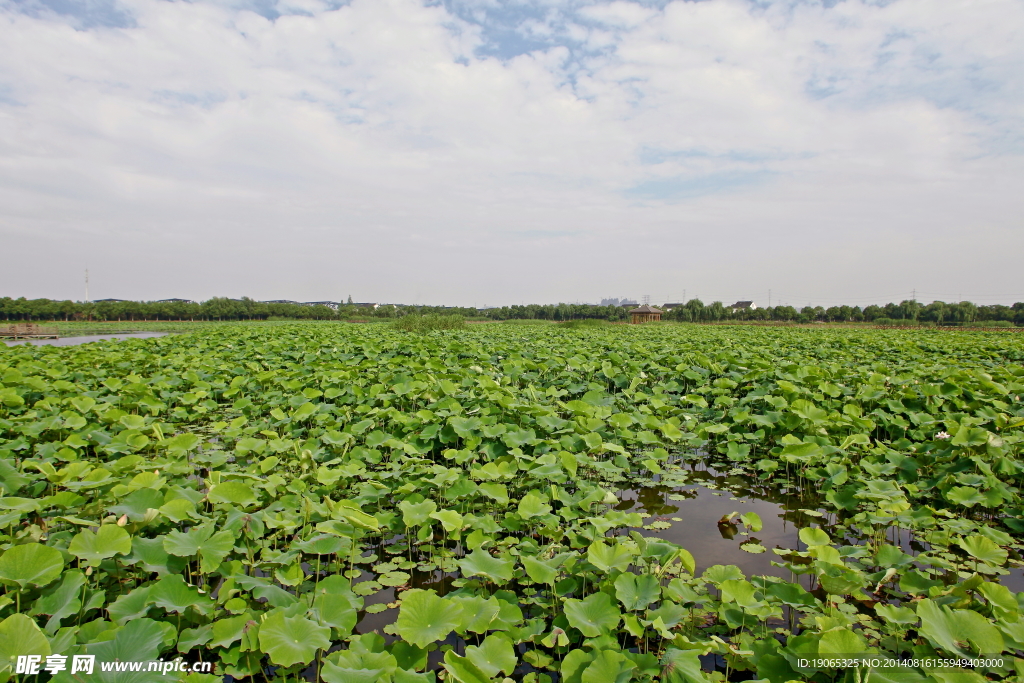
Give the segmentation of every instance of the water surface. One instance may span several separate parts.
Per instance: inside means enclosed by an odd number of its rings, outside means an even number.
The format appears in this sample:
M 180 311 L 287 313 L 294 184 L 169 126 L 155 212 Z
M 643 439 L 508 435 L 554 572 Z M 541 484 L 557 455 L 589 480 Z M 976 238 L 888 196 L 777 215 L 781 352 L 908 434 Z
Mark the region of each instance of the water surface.
M 26 344 L 36 346 L 68 346 L 100 341 L 115 341 L 130 338 L 148 338 L 166 336 L 168 332 L 140 332 L 136 333 L 128 333 L 93 335 L 61 338 L 57 339 L 4 340 L 4 343 L 8 346 L 21 345 Z

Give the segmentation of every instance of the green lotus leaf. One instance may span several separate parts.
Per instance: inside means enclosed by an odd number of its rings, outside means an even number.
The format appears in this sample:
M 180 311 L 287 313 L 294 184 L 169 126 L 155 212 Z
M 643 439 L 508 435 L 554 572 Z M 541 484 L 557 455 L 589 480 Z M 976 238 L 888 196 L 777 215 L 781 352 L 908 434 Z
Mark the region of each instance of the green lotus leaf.
M 338 665 L 330 660 L 326 660 L 321 670 L 321 678 L 328 683 L 389 683 L 392 677 L 383 668 L 371 669 L 344 667 Z
M 506 486 L 503 484 L 488 482 L 479 485 L 479 492 L 503 506 L 508 504 L 510 500 Z
M 459 683 L 492 683 L 491 678 L 467 657 L 458 656 L 454 651 L 450 651 L 445 654 L 443 665 L 448 674 L 448 677 Z
M 132 551 L 132 540 L 129 534 L 121 527 L 111 524 L 100 526 L 98 531 L 94 533 L 88 530 L 81 531 L 72 539 L 68 549 L 70 553 L 83 560 L 92 566 L 97 566 L 102 560 L 120 554 L 128 555 Z
M 88 654 L 95 655 L 97 662 L 125 661 L 147 661 L 157 659 L 161 651 L 167 647 L 174 644 L 177 638 L 177 631 L 173 625 L 159 622 L 146 618 L 128 621 L 111 639 L 89 644 L 87 648 Z M 105 683 L 154 683 L 167 678 L 158 671 L 126 672 L 110 672 L 100 673 L 97 663 L 97 677 Z M 76 679 L 69 677 L 71 681 Z
M 208 500 L 213 503 L 220 503 L 247 506 L 257 503 L 258 499 L 251 486 L 241 481 L 233 480 L 220 483 L 211 487 L 207 496 Z
M 705 580 L 716 585 L 728 580 L 739 580 L 744 579 L 744 574 L 736 565 L 713 565 L 704 571 L 702 575 Z
M 481 596 L 455 596 L 447 599 L 462 610 L 462 617 L 459 631 L 467 631 L 475 633 L 485 633 L 495 627 L 494 621 L 499 617 L 502 603 L 496 597 L 485 598 Z
M 986 499 L 984 495 L 974 487 L 962 486 L 950 488 L 946 493 L 946 497 L 950 502 L 967 507 L 973 507 L 974 505 L 986 503 Z
M 161 442 L 162 446 L 175 454 L 181 454 L 193 450 L 199 446 L 200 440 L 198 436 L 194 434 L 187 433 L 182 434 L 166 439 Z
M 568 683 L 581 683 L 583 672 L 595 658 L 597 652 L 580 649 L 571 649 L 565 655 L 560 663 L 559 672 L 562 679 Z M 527 652 L 527 661 L 538 661 L 533 658 L 537 650 Z
M 638 576 L 630 573 L 622 573 L 614 582 L 616 596 L 626 609 L 631 611 L 643 609 L 659 599 L 661 594 L 661 588 L 659 579 L 652 575 L 646 574 Z
M 148 572 L 156 572 L 161 575 L 175 574 L 183 570 L 187 561 L 179 557 L 170 555 L 164 548 L 165 537 L 160 536 L 152 539 L 134 537 L 132 544 L 132 554 L 124 560 L 126 564 L 136 565 Z
M 394 672 L 393 677 L 394 683 L 436 683 L 436 676 L 433 671 L 420 673 L 400 668 Z
M 823 656 L 845 655 L 843 654 L 855 655 L 867 652 L 866 642 L 860 634 L 848 629 L 838 629 L 823 633 L 818 644 L 818 653 Z
M 930 599 L 924 599 L 917 603 L 917 613 L 921 620 L 920 632 L 937 648 L 941 648 L 950 654 L 965 657 L 975 654 L 998 654 L 1003 652 L 1004 646 L 1003 638 L 996 627 L 990 623 L 980 614 L 972 610 L 953 609 L 936 603 Z
M 344 546 L 341 538 L 337 536 L 328 534 L 321 534 L 304 541 L 293 544 L 294 548 L 303 552 L 316 555 L 328 555 L 339 553 Z
M 596 637 L 610 631 L 616 627 L 622 615 L 612 602 L 612 598 L 605 593 L 595 593 L 582 600 L 574 599 L 567 599 L 564 606 L 564 612 L 571 626 L 578 629 L 588 638 Z
M 321 623 L 336 629 L 344 633 L 350 633 L 357 623 L 357 610 L 362 608 L 362 599 L 356 597 L 352 592 L 345 594 L 324 593 L 316 598 L 313 605 L 315 611 Z
M 328 648 L 330 644 L 330 628 L 322 626 L 301 616 L 287 617 L 283 612 L 275 611 L 263 621 L 259 629 L 259 639 L 260 649 L 268 654 L 272 663 L 285 667 L 297 664 L 307 664 L 313 660 L 318 650 Z
M 86 582 L 85 574 L 78 570 L 70 570 L 63 573 L 60 583 L 47 590 L 33 605 L 32 614 L 44 614 L 51 615 L 45 627 L 46 631 L 52 634 L 58 630 L 62 618 L 78 613 L 82 606 L 81 600 L 82 588 Z
M 440 521 L 445 531 L 451 533 L 459 531 L 463 528 L 463 518 L 461 514 L 453 510 L 438 510 L 440 511 L 430 513 L 429 517 Z
M 559 554 L 547 560 L 541 560 L 531 556 L 525 555 L 520 558 L 528 575 L 532 580 L 539 583 L 548 584 L 553 583 L 558 573 L 559 569 L 564 563 L 567 554 Z
M 722 581 L 719 586 L 721 593 L 721 599 L 723 603 L 736 603 L 742 607 L 751 608 L 756 606 L 759 603 L 755 596 L 755 586 L 748 581 L 740 579 Z
M 51 654 L 50 642 L 34 620 L 23 614 L 13 614 L 0 622 L 0 675 L 10 676 L 15 669 L 17 657 L 27 655 L 38 655 L 44 657 Z M 9 667 L 9 671 L 3 671 Z
M 636 664 L 622 653 L 609 650 L 602 650 L 597 652 L 594 658 L 583 671 L 580 679 L 582 683 L 627 683 L 631 680 Z
M 250 616 L 247 614 L 242 614 L 237 616 L 220 619 L 212 623 L 211 640 L 209 644 L 210 647 L 228 647 L 243 637 L 246 627 L 250 621 Z
M 950 441 L 951 444 L 957 446 L 981 446 L 987 444 L 989 437 L 989 431 L 979 428 L 972 428 L 965 425 L 960 428 Z
M 148 613 L 151 604 L 149 598 L 150 586 L 142 586 L 134 589 L 128 593 L 120 596 L 111 604 L 107 608 L 110 617 L 116 624 L 123 625 L 129 621 L 143 617 Z
M 163 548 L 168 554 L 183 557 L 198 555 L 201 561 L 201 571 L 206 572 L 211 572 L 215 570 L 227 555 L 234 547 L 235 534 L 228 530 L 214 533 L 214 525 L 208 523 L 191 529 L 186 533 L 171 531 L 163 540 Z
M 826 532 L 818 528 L 806 527 L 799 530 L 799 539 L 808 546 L 818 546 L 827 545 L 832 541 Z
M 762 530 L 763 526 L 763 522 L 758 514 L 754 512 L 748 512 L 740 515 L 739 518 L 751 533 L 756 533 Z
M 453 603 L 440 597 L 432 590 L 413 589 L 404 593 L 397 622 L 398 633 L 403 639 L 419 647 L 424 648 L 431 643 L 442 640 L 461 624 L 462 618 L 462 610 L 452 609 Z
M 813 607 L 817 604 L 813 595 L 812 595 L 801 586 L 794 583 L 778 583 L 770 585 L 765 593 L 769 596 L 773 597 L 783 604 L 793 607 Z
M 694 650 L 681 650 L 669 647 L 661 658 L 661 680 L 665 683 L 707 683 L 707 679 L 701 669 L 701 664 L 698 658 L 699 652 Z
M 317 412 L 317 408 L 316 404 L 310 403 L 305 403 L 300 406 L 291 414 L 290 418 L 292 421 L 299 422 L 305 420 Z
M 193 628 L 184 628 L 178 638 L 177 647 L 178 652 L 183 653 L 187 653 L 197 647 L 204 645 L 210 641 L 212 637 L 212 626 L 208 624 Z
M 897 683 L 918 683 L 918 681 L 924 681 L 933 680 L 939 683 L 986 683 L 990 680 L 976 671 L 964 669 L 958 670 L 938 670 L 930 672 L 931 678 L 926 680 L 923 676 L 917 679 L 910 678 L 902 679 Z
M 158 607 L 162 608 L 169 612 L 183 613 L 188 607 L 193 607 L 202 613 L 208 612 L 213 603 L 210 597 L 201 593 L 196 587 L 189 586 L 181 575 L 170 575 L 162 578 L 150 586 L 148 600 Z
M 980 535 L 974 535 L 961 539 L 958 543 L 968 554 L 984 563 L 995 566 L 1002 566 L 1006 561 L 1008 557 L 1008 551 L 1000 547 L 990 539 Z
M 457 563 L 464 576 L 483 576 L 496 583 L 503 583 L 512 579 L 514 564 L 511 560 L 494 557 L 485 550 L 478 548 Z
M 379 530 L 380 524 L 378 520 L 373 516 L 358 510 L 341 507 L 337 509 L 336 513 L 355 527 L 375 532 Z
M 422 525 L 428 522 L 432 515 L 437 509 L 436 504 L 431 500 L 427 500 L 417 503 L 411 503 L 407 501 L 402 501 L 397 505 L 402 512 L 404 524 L 409 527 Z
M 896 567 L 900 568 L 908 566 L 914 562 L 914 558 L 904 553 L 899 548 L 886 544 L 879 547 L 875 556 L 875 562 L 878 566 L 883 568 Z
M 173 521 L 179 523 L 188 520 L 197 518 L 197 513 L 195 504 L 191 501 L 186 499 L 174 499 L 162 505 L 158 508 L 161 513 Z
M 109 507 L 108 511 L 116 516 L 127 515 L 129 520 L 135 522 L 143 520 L 146 516 L 149 509 L 158 509 L 164 505 L 164 496 L 157 490 L 146 488 L 135 491 L 124 498 L 120 504 Z
M 900 579 L 899 586 L 902 591 L 915 594 L 928 593 L 929 589 L 935 587 L 943 585 L 942 580 L 930 579 L 919 571 L 911 569 L 904 572 Z
M 887 605 L 879 603 L 875 605 L 875 610 L 878 615 L 888 623 L 903 624 L 916 624 L 918 621 L 918 615 L 910 608 L 901 606 Z
M 14 584 L 23 590 L 30 586 L 46 586 L 60 576 L 64 563 L 62 554 L 54 548 L 37 543 L 28 543 L 13 546 L 0 555 L 0 579 L 6 583 Z
M 587 554 L 589 562 L 602 571 L 609 572 L 613 570 L 622 571 L 627 570 L 635 555 L 635 551 L 631 548 L 616 542 L 608 543 L 597 541 L 589 546 Z
M 544 498 L 534 491 L 529 491 L 521 500 L 518 506 L 518 514 L 524 519 L 528 519 L 544 515 L 550 513 L 552 508 L 547 503 Z
M 387 572 L 379 576 L 377 580 L 382 586 L 399 586 L 403 585 L 409 581 L 411 577 L 409 573 L 398 571 Z
M 511 641 L 505 634 L 495 633 L 486 637 L 479 646 L 470 645 L 466 646 L 466 658 L 474 664 L 489 677 L 493 677 L 502 671 L 507 675 L 511 675 L 516 667 L 518 661 Z
M 34 499 L 15 497 L 5 497 L 0 499 L 0 509 L 10 510 L 27 513 L 30 512 L 35 512 L 40 510 L 40 503 Z

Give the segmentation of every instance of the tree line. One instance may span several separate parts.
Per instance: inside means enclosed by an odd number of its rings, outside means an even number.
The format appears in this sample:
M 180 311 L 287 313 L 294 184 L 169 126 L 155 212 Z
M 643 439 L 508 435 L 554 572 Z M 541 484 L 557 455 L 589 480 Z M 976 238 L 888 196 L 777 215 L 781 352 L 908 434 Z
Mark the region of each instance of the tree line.
M 683 322 L 769 321 L 801 323 L 822 322 L 867 322 L 899 324 L 971 325 L 987 323 L 1010 323 L 1024 326 L 1024 303 L 1018 302 L 1011 306 L 999 305 L 980 306 L 970 302 L 949 303 L 936 301 L 926 305 L 910 300 L 878 306 L 836 306 L 828 308 L 809 306 L 798 309 L 789 305 L 751 309 L 733 309 L 718 301 L 707 304 L 698 299 L 692 299 L 684 304 L 663 308 L 663 320 Z M 524 319 L 540 319 L 558 321 L 593 318 L 615 321 L 628 320 L 630 306 L 624 307 L 577 304 L 533 305 L 509 306 L 484 310 L 486 317 L 497 320 Z
M 2 297 L 0 301 L 0 320 L 17 321 L 263 320 L 272 319 L 315 320 L 392 319 L 410 315 L 460 315 L 466 318 L 498 320 L 534 319 L 556 321 L 598 319 L 619 322 L 628 321 L 630 307 L 562 303 L 518 305 L 481 310 L 465 307 L 382 305 L 375 308 L 340 302 L 336 310 L 326 305 L 309 306 L 297 304 L 259 302 L 245 297 L 238 299 L 215 297 L 201 303 L 120 301 L 82 302 Z M 994 323 L 1024 325 L 1024 302 L 1011 305 L 979 305 L 969 302 L 948 303 L 939 301 L 925 304 L 912 300 L 878 306 L 791 307 L 787 306 L 734 310 L 718 300 L 707 305 L 697 298 L 683 304 L 664 308 L 663 320 L 684 322 L 764 321 L 804 323 L 815 322 L 872 322 L 879 324 L 981 325 Z
M 376 308 L 341 302 L 336 309 L 326 305 L 311 305 L 259 302 L 246 297 L 239 299 L 215 297 L 203 302 L 174 302 L 113 301 L 79 302 L 68 300 L 34 299 L 3 297 L 0 301 L 0 320 L 13 321 L 173 321 L 177 320 L 206 321 L 287 319 L 300 320 L 342 320 L 384 318 L 395 318 L 412 313 L 478 316 L 479 312 L 474 308 L 381 305 Z

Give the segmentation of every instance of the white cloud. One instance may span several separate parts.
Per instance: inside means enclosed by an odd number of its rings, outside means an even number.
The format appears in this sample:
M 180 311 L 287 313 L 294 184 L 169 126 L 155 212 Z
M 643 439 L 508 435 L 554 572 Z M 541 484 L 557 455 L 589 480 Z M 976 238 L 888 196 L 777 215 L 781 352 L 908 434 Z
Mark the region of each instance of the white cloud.
M 635 3 L 548 3 L 502 20 L 526 39 L 548 43 L 503 60 L 492 56 L 494 3 L 449 10 L 411 0 L 356 0 L 340 8 L 315 0 L 289 0 L 262 14 L 230 3 L 124 0 L 118 9 L 133 19 L 124 26 L 81 27 L 81 21 L 0 0 L 0 237 L 10 265 L 0 272 L 0 291 L 11 295 L 78 297 L 81 268 L 90 265 L 94 296 L 133 297 L 248 295 L 264 298 L 355 298 L 466 304 L 591 299 L 612 295 L 701 293 L 705 298 L 761 297 L 769 287 L 851 300 L 910 289 L 939 290 L 953 278 L 962 290 L 1024 298 L 1023 288 L 1011 278 L 1014 251 L 992 248 L 989 262 L 972 256 L 955 274 L 936 266 L 938 244 L 951 257 L 1019 232 L 1021 209 L 1021 47 L 1014 38 L 1024 26 L 1024 8 L 1012 0 L 936 6 L 922 0 L 900 0 L 881 6 L 863 2 L 751 4 L 740 0 L 669 3 L 662 9 Z M 830 264 L 809 283 L 807 259 Z M 32 277 L 45 260 L 49 277 Z

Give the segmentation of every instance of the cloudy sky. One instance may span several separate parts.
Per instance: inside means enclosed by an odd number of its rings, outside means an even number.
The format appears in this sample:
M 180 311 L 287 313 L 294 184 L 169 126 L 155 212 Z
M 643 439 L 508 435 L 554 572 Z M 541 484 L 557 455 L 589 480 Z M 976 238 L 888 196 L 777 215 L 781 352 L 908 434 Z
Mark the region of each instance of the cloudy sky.
M 651 296 L 654 303 L 699 297 L 792 304 L 877 303 L 911 297 L 1001 303 L 1024 300 L 1024 3 L 1020 0 L 707 0 L 700 2 L 565 0 L 195 0 L 0 0 L 0 295 L 84 299 L 84 270 L 91 271 L 91 298 L 250 297 L 492 305 Z

